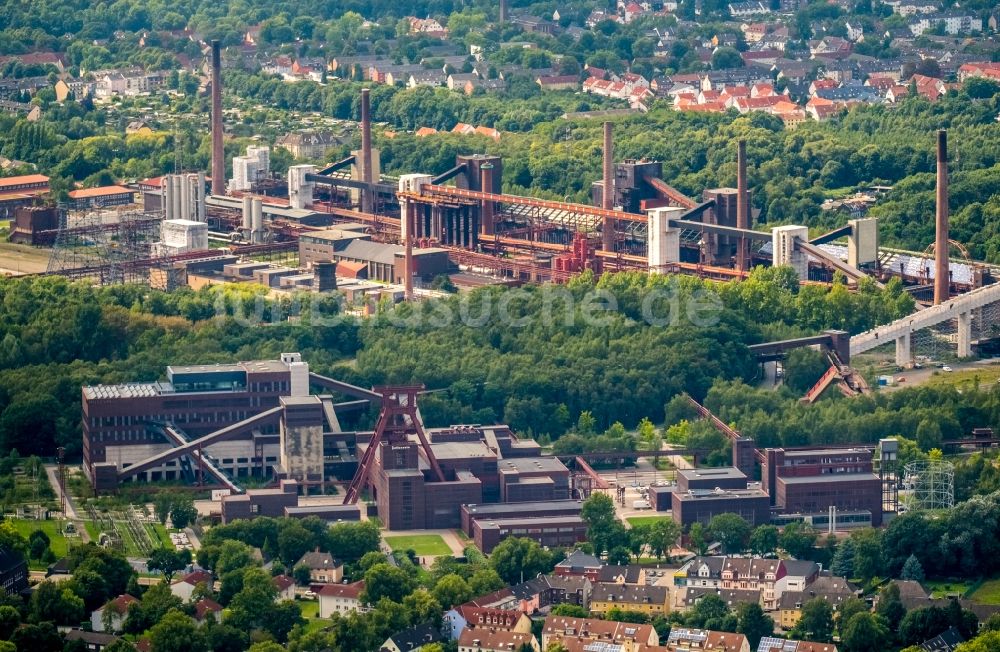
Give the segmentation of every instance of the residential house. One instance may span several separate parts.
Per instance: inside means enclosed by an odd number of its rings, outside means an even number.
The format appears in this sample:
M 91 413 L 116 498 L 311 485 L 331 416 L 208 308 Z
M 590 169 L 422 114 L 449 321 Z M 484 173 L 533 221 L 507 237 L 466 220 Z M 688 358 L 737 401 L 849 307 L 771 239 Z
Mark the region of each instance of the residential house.
M 223 608 L 220 604 L 209 598 L 202 598 L 195 604 L 195 619 L 199 624 L 203 624 L 211 618 L 217 623 L 222 621 L 223 613 Z
M 756 22 L 752 23 L 743 23 L 740 28 L 744 35 L 745 41 L 749 44 L 754 44 L 760 42 L 768 32 L 767 24 L 762 22 Z
M 686 563 L 674 573 L 674 585 L 678 587 L 691 587 L 695 586 L 717 588 L 721 587 L 722 581 L 722 569 L 726 558 L 718 556 L 698 556 Z
M 519 14 L 511 18 L 511 23 L 520 27 L 527 32 L 534 32 L 544 34 L 551 34 L 555 31 L 556 25 L 552 22 L 543 18 L 538 17 L 525 14 Z
M 663 648 L 667 652 L 686 652 L 690 651 L 705 652 L 751 652 L 748 640 L 741 634 L 700 629 L 693 629 L 672 627 Z
M 466 81 L 464 88 L 464 93 L 468 96 L 473 95 L 478 88 L 487 93 L 494 93 L 506 90 L 506 82 L 501 79 L 476 79 Z
M 806 113 L 811 117 L 818 122 L 823 122 L 835 116 L 843 109 L 843 105 L 837 103 L 820 97 L 816 97 L 809 100 L 806 106 Z
M 816 63 L 808 61 L 779 60 L 775 63 L 771 70 L 777 73 L 777 78 L 786 80 L 789 83 L 799 84 L 807 81 L 815 76 Z
M 960 66 L 957 73 L 958 81 L 962 83 L 973 77 L 983 77 L 996 81 L 1000 81 L 1000 63 L 988 62 L 977 62 L 973 63 L 967 63 Z
M 416 88 L 420 86 L 437 87 L 444 86 L 447 82 L 448 77 L 442 70 L 428 70 L 424 69 L 410 74 L 407 79 L 406 84 L 408 88 Z
M 813 561 L 787 559 L 781 561 L 775 585 L 776 592 L 779 596 L 788 591 L 803 591 L 820 577 L 820 566 Z
M 632 652 L 644 652 L 649 647 L 658 645 L 659 638 L 652 626 L 603 620 L 557 616 L 548 616 L 544 622 L 542 630 L 542 649 L 547 649 L 554 643 L 560 643 L 567 647 L 573 646 L 580 649 L 589 644 L 607 644 L 630 648 Z
M 536 652 L 540 652 L 541 649 L 536 638 L 529 632 L 525 633 L 505 630 L 479 629 L 465 629 L 458 639 L 458 652 L 511 652 L 515 651 L 522 652 L 525 646 Z
M 704 90 L 721 90 L 728 86 L 744 85 L 750 87 L 756 84 L 767 84 L 772 82 L 771 74 L 767 69 L 755 67 L 744 67 L 746 68 L 716 70 L 703 73 L 700 78 L 700 87 Z M 673 81 L 677 81 L 676 75 Z
M 522 611 L 515 609 L 499 609 L 483 607 L 478 607 L 467 603 L 462 605 L 454 606 L 444 614 L 444 626 L 451 640 L 456 640 L 468 629 L 517 632 L 522 633 L 531 633 L 531 619 Z
M 812 58 L 843 59 L 850 55 L 852 50 L 851 42 L 843 38 L 832 36 L 826 36 L 820 39 L 809 41 L 810 53 Z
M 383 68 L 382 73 L 378 74 L 373 69 L 372 73 L 372 81 L 385 84 L 391 86 L 406 86 L 409 82 L 411 75 L 415 75 L 421 79 L 427 71 L 422 65 L 416 64 L 412 65 L 388 66 Z
M 519 584 L 509 587 L 518 604 L 517 608 L 525 613 L 530 614 L 561 604 L 571 604 L 588 608 L 593 584 L 587 577 L 571 575 L 540 575 L 540 576 Z
M 822 89 L 817 91 L 816 98 L 820 98 L 839 103 L 855 102 L 864 103 L 872 103 L 880 101 L 879 95 L 874 90 L 860 82 L 851 82 L 845 83 L 836 88 Z
M 423 624 L 398 632 L 387 639 L 380 648 L 380 652 L 415 652 L 424 646 L 433 643 L 442 641 L 443 637 L 439 627 L 433 624 Z
M 310 581 L 316 583 L 339 583 L 343 578 L 343 564 L 335 560 L 329 552 L 322 552 L 317 549 L 314 551 L 305 553 L 294 566 L 306 565 L 310 571 Z
M 822 90 L 831 89 L 839 87 L 839 83 L 833 79 L 826 78 L 822 79 L 818 79 L 810 83 L 808 93 L 810 97 L 815 97 L 818 91 Z
M 128 135 L 136 134 L 143 135 L 149 135 L 154 132 L 148 123 L 142 120 L 131 121 L 126 127 L 125 132 Z
M 197 570 L 186 574 L 180 578 L 173 581 L 170 588 L 172 594 L 180 598 L 184 602 L 190 601 L 193 593 L 197 585 L 201 583 L 211 588 L 213 582 L 211 573 L 205 570 Z
M 740 53 L 745 65 L 747 66 L 770 67 L 783 56 L 783 52 L 775 48 L 760 48 L 762 49 L 748 50 Z
M 762 606 L 765 610 L 772 610 L 776 607 L 777 597 L 775 590 L 775 585 L 781 564 L 780 560 L 759 558 L 743 558 L 727 557 L 721 570 L 722 588 L 755 591 L 759 592 Z
M 671 610 L 684 611 L 691 609 L 703 598 L 707 595 L 716 595 L 731 609 L 736 609 L 743 603 L 754 603 L 761 604 L 761 589 L 730 589 L 703 587 L 686 587 L 674 591 Z
M 775 28 L 764 36 L 758 44 L 764 48 L 777 50 L 783 52 L 785 51 L 787 43 L 789 39 L 789 32 L 788 27 L 783 25 Z
M 745 1 L 741 2 L 730 3 L 728 7 L 730 15 L 734 18 L 741 18 L 767 14 L 770 13 L 770 9 L 763 2 L 757 1 Z
M 810 600 L 819 597 L 825 599 L 836 610 L 846 599 L 857 596 L 857 591 L 843 578 L 824 576 L 809 585 L 808 589 L 782 592 L 777 607 L 778 614 L 775 618 L 776 623 L 783 629 L 787 631 L 792 629 L 799 621 L 803 605 Z
M 419 127 L 415 132 L 415 137 L 424 137 L 436 134 L 438 133 L 438 130 L 430 127 Z
M 925 652 L 954 652 L 961 644 L 965 642 L 965 639 L 955 627 L 953 625 L 937 636 L 922 643 L 919 647 Z
M 364 581 L 347 584 L 327 584 L 322 586 L 317 593 L 319 604 L 319 614 L 321 618 L 329 618 L 335 613 L 345 614 L 355 612 L 363 612 L 368 609 L 361 599 L 361 595 L 364 588 Z
M 111 634 L 81 630 L 82 629 L 70 629 L 63 634 L 67 642 L 71 642 L 80 641 L 87 652 L 101 652 L 106 648 L 119 639 L 119 637 Z
M 645 585 L 647 576 L 644 568 L 634 564 L 629 565 L 604 565 L 598 574 L 597 582 L 607 584 L 630 585 Z
M 635 2 L 628 2 L 622 10 L 622 22 L 626 24 L 630 23 L 648 13 L 647 9 Z
M 447 76 L 446 86 L 451 90 L 460 92 L 464 91 L 467 82 L 473 81 L 478 83 L 479 79 L 479 75 L 474 72 L 468 73 L 453 73 Z
M 579 78 L 575 75 L 554 75 L 550 76 L 539 76 L 534 80 L 542 90 L 558 91 L 561 90 L 576 90 L 579 86 Z
M 448 30 L 441 25 L 438 21 L 432 18 L 421 19 L 414 17 L 409 17 L 410 29 L 410 33 L 444 39 L 448 37 Z
M 279 147 L 287 150 L 297 159 L 324 159 L 327 152 L 340 144 L 340 140 L 332 132 L 300 132 L 286 134 L 278 138 L 275 143 L 275 147 Z
M 855 21 L 853 25 L 848 21 L 845 25 L 846 27 L 847 39 L 853 43 L 859 42 L 864 39 L 864 32 L 863 27 L 859 22 Z
M 921 16 L 909 24 L 909 28 L 914 36 L 918 36 L 939 25 L 943 25 L 945 33 L 951 35 L 966 34 L 982 31 L 982 19 L 973 14 L 959 11 L 952 11 Z
M 91 628 L 97 632 L 103 632 L 116 633 L 121 631 L 131 605 L 140 603 L 138 599 L 128 594 L 123 594 L 111 600 L 102 607 L 93 611 L 91 615 Z
M 932 14 L 940 10 L 940 3 L 935 0 L 904 0 L 893 6 L 893 12 L 903 16 L 911 16 L 921 14 Z
M 837 652 L 837 646 L 831 643 L 822 643 L 782 639 L 774 637 L 763 637 L 759 643 L 756 652 Z
M 593 587 L 589 609 L 591 613 L 601 615 L 614 608 L 648 614 L 651 617 L 658 615 L 666 615 L 669 611 L 668 586 L 631 585 L 612 583 L 596 583 Z
M 553 574 L 557 576 L 574 576 L 585 577 L 592 582 L 598 581 L 601 568 L 605 565 L 603 562 L 592 555 L 588 554 L 576 549 L 554 567 Z
M 283 574 L 272 577 L 272 582 L 277 590 L 276 601 L 287 600 L 295 600 L 295 580 L 291 577 Z
M 473 135 L 476 131 L 475 126 L 464 123 L 458 123 L 452 128 L 451 133 L 455 134 L 464 135 Z

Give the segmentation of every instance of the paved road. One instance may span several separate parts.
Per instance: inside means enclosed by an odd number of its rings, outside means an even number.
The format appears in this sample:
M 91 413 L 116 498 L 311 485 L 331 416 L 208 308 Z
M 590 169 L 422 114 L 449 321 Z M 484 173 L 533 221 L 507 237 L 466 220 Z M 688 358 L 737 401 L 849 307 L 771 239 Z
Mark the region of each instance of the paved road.
M 921 369 L 910 369 L 893 374 L 897 380 L 897 384 L 892 386 L 880 387 L 880 391 L 895 391 L 906 387 L 919 385 L 931 379 L 935 374 L 944 375 L 950 373 L 942 371 L 939 367 L 926 366 Z M 997 359 L 986 359 L 972 362 L 960 363 L 954 363 L 947 365 L 955 372 L 980 368 L 1000 364 Z M 904 378 L 904 382 L 899 382 L 898 378 Z M 878 375 L 891 375 L 887 373 Z
M 43 465 L 48 478 L 49 482 L 55 492 L 57 501 L 61 500 L 61 488 L 59 483 L 58 470 L 58 465 Z M 71 519 L 75 520 L 80 518 L 77 512 L 76 506 L 72 497 L 67 492 L 66 501 L 66 516 Z

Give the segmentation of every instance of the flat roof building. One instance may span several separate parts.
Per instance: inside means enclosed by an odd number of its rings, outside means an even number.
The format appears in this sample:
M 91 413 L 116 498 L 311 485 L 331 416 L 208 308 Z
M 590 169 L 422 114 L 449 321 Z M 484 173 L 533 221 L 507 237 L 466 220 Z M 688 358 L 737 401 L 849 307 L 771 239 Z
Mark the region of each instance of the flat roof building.
M 678 469 L 676 473 L 677 488 L 681 491 L 687 491 L 693 489 L 747 489 L 747 476 L 741 471 L 734 467 L 720 467 L 713 468 Z
M 735 490 L 712 490 L 691 490 L 684 492 L 677 490 L 672 493 L 672 517 L 679 524 L 685 527 L 697 522 L 707 525 L 713 516 L 724 513 L 736 513 L 753 526 L 770 523 L 770 501 L 768 495 L 760 489 L 749 489 Z

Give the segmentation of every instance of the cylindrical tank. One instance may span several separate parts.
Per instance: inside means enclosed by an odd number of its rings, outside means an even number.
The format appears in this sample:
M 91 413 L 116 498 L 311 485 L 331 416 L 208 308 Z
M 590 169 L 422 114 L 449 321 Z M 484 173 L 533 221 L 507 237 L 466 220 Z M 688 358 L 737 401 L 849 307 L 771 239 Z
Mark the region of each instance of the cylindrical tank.
M 174 215 L 172 219 L 185 219 L 186 216 L 182 198 L 182 192 L 179 175 L 171 175 L 171 192 L 173 196 Z
M 260 244 L 264 242 L 264 230 L 263 221 L 262 200 L 254 198 L 252 201 L 252 219 L 253 243 Z
M 161 190 L 163 202 L 163 208 L 165 212 L 165 219 L 175 219 L 175 214 L 174 199 L 172 191 L 172 185 L 171 180 L 172 178 L 169 174 L 161 178 Z
M 249 232 L 253 229 L 252 210 L 253 212 L 252 201 L 253 201 L 251 196 L 244 196 L 242 199 L 242 226 L 245 231 Z
M 198 171 L 196 178 L 196 194 L 198 222 L 207 222 L 207 213 L 205 192 L 206 184 L 206 179 L 204 171 Z

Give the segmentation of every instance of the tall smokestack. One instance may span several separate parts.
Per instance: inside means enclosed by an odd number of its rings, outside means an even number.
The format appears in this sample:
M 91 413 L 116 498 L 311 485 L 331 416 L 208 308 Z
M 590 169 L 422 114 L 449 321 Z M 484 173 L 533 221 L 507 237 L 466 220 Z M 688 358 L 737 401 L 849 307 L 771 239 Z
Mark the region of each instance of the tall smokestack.
M 362 180 L 367 184 L 372 184 L 372 150 L 370 104 L 370 92 L 369 88 L 362 88 L 361 93 L 361 128 Z M 373 213 L 373 194 L 371 188 L 367 187 L 361 192 L 361 212 Z
M 741 139 L 738 143 L 737 160 L 737 203 L 736 226 L 740 229 L 749 229 L 749 209 L 747 187 L 746 160 L 746 141 Z M 747 255 L 746 240 L 744 236 L 740 236 L 738 243 L 737 258 L 737 270 L 746 270 Z
M 603 162 L 602 207 L 606 210 L 612 210 L 614 206 L 613 146 L 612 123 L 608 121 L 603 123 Z M 603 221 L 602 236 L 602 249 L 607 252 L 614 252 L 614 224 L 611 218 L 605 217 Z
M 499 0 L 499 23 L 502 27 L 506 24 L 507 20 L 507 0 Z
M 409 301 L 413 299 L 413 254 L 412 249 L 414 218 L 413 219 L 414 207 L 409 199 L 405 199 L 407 205 L 407 209 L 404 213 L 406 222 L 404 234 L 405 232 L 404 271 L 404 294 L 405 300 Z
M 483 200 L 481 211 L 481 220 L 480 231 L 483 236 L 490 236 L 494 235 L 494 203 L 490 200 Z M 490 193 L 494 192 L 493 174 L 494 166 L 490 163 L 485 163 L 480 167 L 481 181 L 481 188 L 483 192 Z
M 213 40 L 211 44 L 212 52 L 212 106 L 211 113 L 212 127 L 211 131 L 212 137 L 212 158 L 211 163 L 212 191 L 213 195 L 225 195 L 225 162 L 224 158 L 221 73 L 221 46 L 219 40 Z
M 946 130 L 939 130 L 937 136 L 937 169 L 936 220 L 935 263 L 935 304 L 940 304 L 950 298 L 949 243 L 949 214 L 947 135 Z

